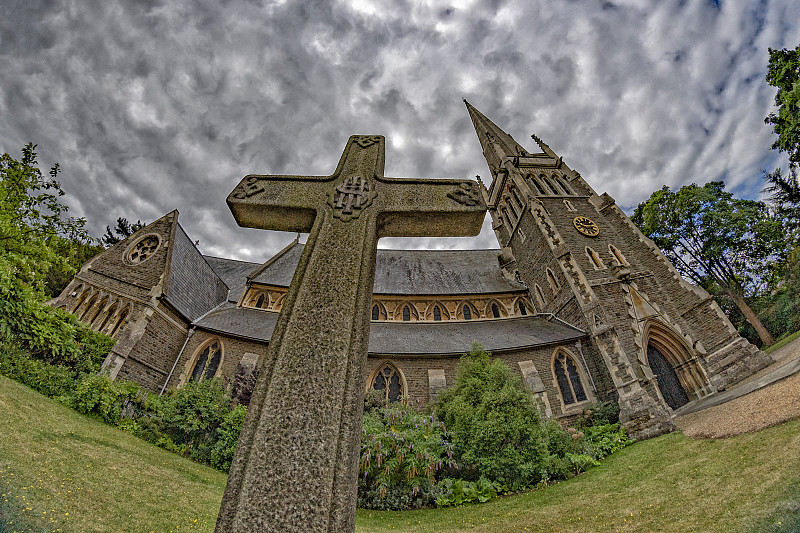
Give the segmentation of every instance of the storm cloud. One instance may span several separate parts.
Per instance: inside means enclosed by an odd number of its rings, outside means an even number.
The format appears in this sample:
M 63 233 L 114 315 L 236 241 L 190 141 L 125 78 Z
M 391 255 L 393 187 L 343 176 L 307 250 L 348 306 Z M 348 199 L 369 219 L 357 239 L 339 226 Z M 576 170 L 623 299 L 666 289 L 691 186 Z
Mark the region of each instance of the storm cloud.
M 461 98 L 468 100 L 530 150 L 535 148 L 529 134 L 538 134 L 599 192 L 608 191 L 628 213 L 657 188 L 723 179 L 736 195 L 753 198 L 761 194 L 761 171 L 786 163 L 770 147 L 775 137 L 762 120 L 773 109 L 774 89 L 765 84 L 769 48 L 795 47 L 800 41 L 800 5 L 795 1 L 579 1 L 511 0 L 438 2 L 357 0 L 353 1 L 9 1 L 0 6 L 0 150 L 16 155 L 28 140 L 38 144 L 43 167 L 59 161 L 72 215 L 84 216 L 96 237 L 118 217 L 152 221 L 177 207 L 182 225 L 205 253 L 260 262 L 282 247 L 295 235 L 238 228 L 223 200 L 243 176 L 250 173 L 328 174 L 333 171 L 349 134 L 381 134 L 387 137 L 386 175 L 400 177 L 486 177 L 489 173 Z M 475 239 L 389 239 L 381 242 L 388 247 L 467 248 L 496 247 L 488 222 Z

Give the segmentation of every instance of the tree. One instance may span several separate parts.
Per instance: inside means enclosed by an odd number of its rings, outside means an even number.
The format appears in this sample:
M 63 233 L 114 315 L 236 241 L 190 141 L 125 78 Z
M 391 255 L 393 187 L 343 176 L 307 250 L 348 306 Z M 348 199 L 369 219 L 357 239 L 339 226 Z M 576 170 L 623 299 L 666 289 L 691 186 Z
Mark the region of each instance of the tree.
M 104 245 L 109 247 L 123 240 L 145 226 L 146 225 L 139 220 L 131 225 L 125 217 L 121 217 L 117 219 L 116 227 L 112 230 L 108 225 L 104 235 L 101 240 Z
M 800 46 L 792 50 L 768 50 L 770 55 L 768 72 L 766 78 L 767 82 L 778 89 L 775 98 L 775 104 L 778 108 L 777 114 L 771 112 L 764 122 L 773 125 L 774 132 L 779 136 L 771 148 L 785 152 L 789 155 L 790 165 L 795 167 L 800 161 Z
M 17 280 L 40 291 L 43 286 L 43 274 L 53 265 L 60 265 L 69 270 L 68 261 L 54 252 L 52 244 L 60 238 L 79 243 L 90 243 L 91 239 L 85 229 L 85 219 L 64 217 L 69 208 L 60 201 L 65 194 L 57 180 L 59 165 L 54 165 L 49 172 L 49 177 L 44 176 L 37 165 L 36 145 L 29 143 L 22 150 L 22 158 L 18 161 L 5 152 L 0 158 L 0 267 L 8 269 Z
M 714 293 L 720 292 L 731 300 L 755 329 L 764 345 L 772 344 L 774 340 L 745 299 L 768 290 L 773 265 L 788 253 L 781 218 L 770 211 L 764 202 L 736 199 L 724 189 L 724 182 L 711 182 L 701 187 L 694 184 L 685 186 L 676 192 L 664 187 L 638 206 L 632 218 L 642 232 L 656 243 L 684 277 Z
M 788 174 L 786 176 L 779 167 L 770 173 L 764 173 L 764 179 L 768 184 L 762 191 L 769 194 L 768 200 L 785 219 L 787 231 L 795 241 L 800 230 L 800 185 L 798 178 L 796 165 L 790 165 Z

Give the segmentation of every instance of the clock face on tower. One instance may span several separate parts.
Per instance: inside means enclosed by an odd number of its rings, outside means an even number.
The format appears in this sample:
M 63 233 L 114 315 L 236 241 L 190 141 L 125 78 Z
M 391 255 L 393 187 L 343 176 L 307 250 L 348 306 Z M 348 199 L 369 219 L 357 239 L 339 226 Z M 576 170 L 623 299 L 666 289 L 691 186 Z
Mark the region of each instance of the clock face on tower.
M 583 216 L 578 216 L 573 219 L 573 224 L 577 231 L 586 236 L 591 237 L 596 237 L 599 233 L 599 229 L 596 223 L 587 217 Z

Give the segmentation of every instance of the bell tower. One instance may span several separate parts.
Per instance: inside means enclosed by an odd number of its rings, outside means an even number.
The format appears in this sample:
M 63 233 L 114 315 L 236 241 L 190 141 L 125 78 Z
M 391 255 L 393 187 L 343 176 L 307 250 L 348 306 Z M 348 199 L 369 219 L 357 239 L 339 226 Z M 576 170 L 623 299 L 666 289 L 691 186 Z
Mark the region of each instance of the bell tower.
M 492 177 L 491 186 L 483 192 L 501 248 L 503 267 L 525 283 L 538 312 L 550 314 L 588 332 L 590 340 L 582 348 L 586 366 L 600 399 L 614 399 L 620 404 L 620 419 L 635 438 L 646 438 L 671 430 L 674 412 L 694 400 L 723 390 L 771 363 L 772 359 L 742 338 L 707 291 L 685 281 L 655 244 L 641 233 L 607 193 L 599 195 L 538 136 L 531 136 L 538 146 L 536 153 L 525 149 L 465 100 Z M 567 408 L 560 416 L 572 415 Z

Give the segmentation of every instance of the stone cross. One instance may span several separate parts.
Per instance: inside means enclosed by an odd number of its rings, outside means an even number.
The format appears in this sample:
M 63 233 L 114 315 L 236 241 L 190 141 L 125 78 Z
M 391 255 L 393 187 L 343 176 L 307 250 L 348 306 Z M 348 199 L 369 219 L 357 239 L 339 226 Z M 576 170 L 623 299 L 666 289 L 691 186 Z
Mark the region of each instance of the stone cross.
M 353 532 L 354 528 L 365 375 L 377 242 L 381 236 L 462 236 L 479 234 L 486 208 L 476 182 L 465 180 L 384 178 L 384 137 L 380 136 L 351 136 L 335 171 L 329 176 L 247 175 L 226 200 L 240 226 L 310 233 L 267 350 L 235 454 L 216 527 L 217 533 L 265 531 L 284 532 Z

